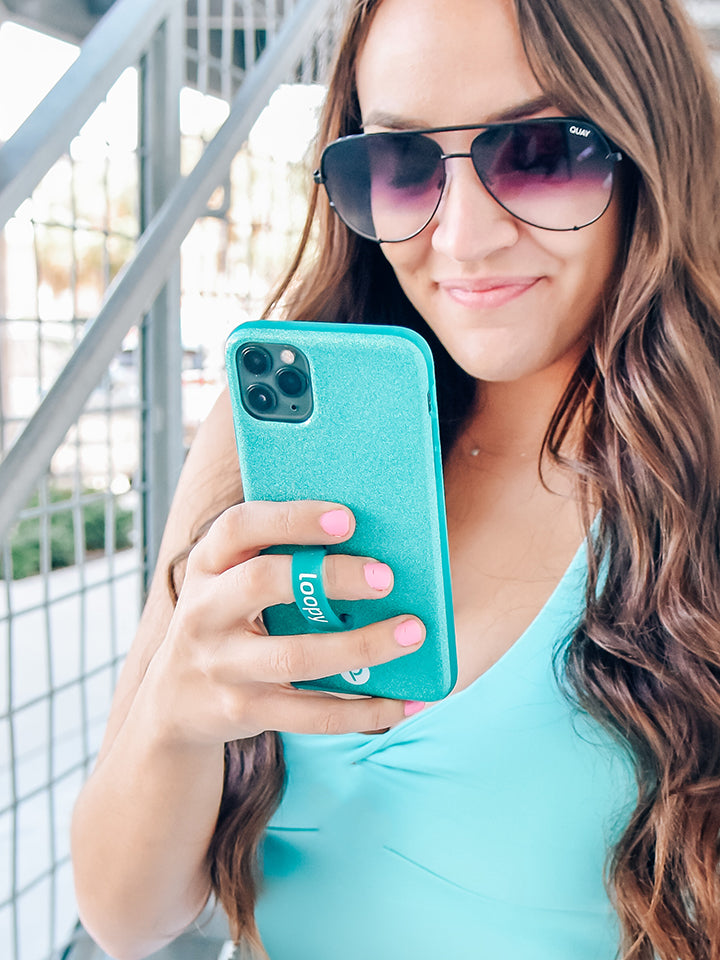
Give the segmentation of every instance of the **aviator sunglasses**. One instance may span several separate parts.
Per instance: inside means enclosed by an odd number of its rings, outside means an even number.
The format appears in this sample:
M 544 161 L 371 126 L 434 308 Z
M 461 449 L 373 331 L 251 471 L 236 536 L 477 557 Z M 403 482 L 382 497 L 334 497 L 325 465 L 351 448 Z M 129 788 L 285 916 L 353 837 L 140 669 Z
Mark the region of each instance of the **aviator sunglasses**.
M 484 125 L 470 125 L 350 135 L 331 142 L 323 151 L 319 168 L 314 174 L 315 182 L 324 186 L 331 205 L 344 223 L 356 234 L 377 242 L 399 242 L 415 236 L 429 224 L 438 208 L 447 181 L 445 160 L 467 156 L 488 193 L 510 214 L 529 225 L 553 231 L 577 230 L 594 222 L 604 214 L 612 197 L 615 165 L 623 159 L 597 127 L 587 121 L 571 118 L 541 118 Z M 470 145 L 470 153 L 446 153 L 430 134 L 480 129 Z

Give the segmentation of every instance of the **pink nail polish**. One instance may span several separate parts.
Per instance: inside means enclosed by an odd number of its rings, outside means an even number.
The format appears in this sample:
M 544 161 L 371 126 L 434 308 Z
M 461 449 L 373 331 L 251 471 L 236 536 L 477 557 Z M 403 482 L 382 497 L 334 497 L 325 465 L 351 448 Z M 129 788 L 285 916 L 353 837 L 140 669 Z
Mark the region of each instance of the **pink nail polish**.
M 378 562 L 371 562 L 364 565 L 364 574 L 366 581 L 371 588 L 378 590 L 386 590 L 392 582 L 392 573 L 390 569 L 386 564 Z
M 403 646 L 410 646 L 419 643 L 422 638 L 422 630 L 419 623 L 414 620 L 408 620 L 396 627 L 394 633 L 397 643 Z
M 330 511 L 322 515 L 319 520 L 320 525 L 324 532 L 332 536 L 344 536 L 349 532 L 350 526 L 350 519 L 348 514 L 344 511 L 339 509 Z
M 425 702 L 413 701 L 406 701 L 404 709 L 404 716 L 409 717 L 421 711 L 426 706 Z

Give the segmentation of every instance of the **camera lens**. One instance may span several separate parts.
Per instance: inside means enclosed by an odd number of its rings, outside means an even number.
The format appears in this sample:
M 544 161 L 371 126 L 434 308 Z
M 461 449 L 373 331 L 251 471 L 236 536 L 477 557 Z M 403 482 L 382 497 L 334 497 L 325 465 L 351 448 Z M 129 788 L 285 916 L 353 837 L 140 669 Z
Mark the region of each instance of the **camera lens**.
M 269 353 L 260 347 L 256 346 L 248 346 L 242 352 L 242 361 L 245 368 L 248 372 L 257 376 L 262 376 L 272 369 L 272 359 Z
M 293 368 L 283 368 L 276 375 L 276 381 L 280 389 L 286 396 L 293 397 L 297 397 L 305 391 L 307 383 L 305 376 L 299 371 Z
M 253 409 L 260 413 L 266 413 L 274 410 L 277 404 L 277 398 L 273 390 L 268 386 L 256 384 L 249 387 L 246 394 L 248 403 Z

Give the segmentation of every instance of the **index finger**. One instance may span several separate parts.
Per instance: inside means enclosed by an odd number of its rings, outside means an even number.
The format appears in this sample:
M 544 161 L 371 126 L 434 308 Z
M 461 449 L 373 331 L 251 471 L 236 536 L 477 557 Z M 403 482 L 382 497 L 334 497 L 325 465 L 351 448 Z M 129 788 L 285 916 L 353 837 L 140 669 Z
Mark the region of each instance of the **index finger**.
M 257 555 L 262 549 L 272 546 L 297 545 L 326 545 L 342 542 L 350 538 L 355 530 L 354 516 L 346 506 L 332 502 L 305 500 L 301 501 L 248 501 L 229 507 L 214 521 L 205 537 L 192 549 L 187 565 L 211 574 L 218 574 Z

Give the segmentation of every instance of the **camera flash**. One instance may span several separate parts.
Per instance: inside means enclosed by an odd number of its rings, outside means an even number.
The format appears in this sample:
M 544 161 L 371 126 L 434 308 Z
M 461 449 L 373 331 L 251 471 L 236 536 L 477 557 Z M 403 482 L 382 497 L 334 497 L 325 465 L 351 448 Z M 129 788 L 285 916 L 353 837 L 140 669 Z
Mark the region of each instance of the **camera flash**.
M 283 349 L 280 354 L 281 361 L 285 364 L 292 364 L 296 358 L 296 354 L 292 350 L 288 349 Z

